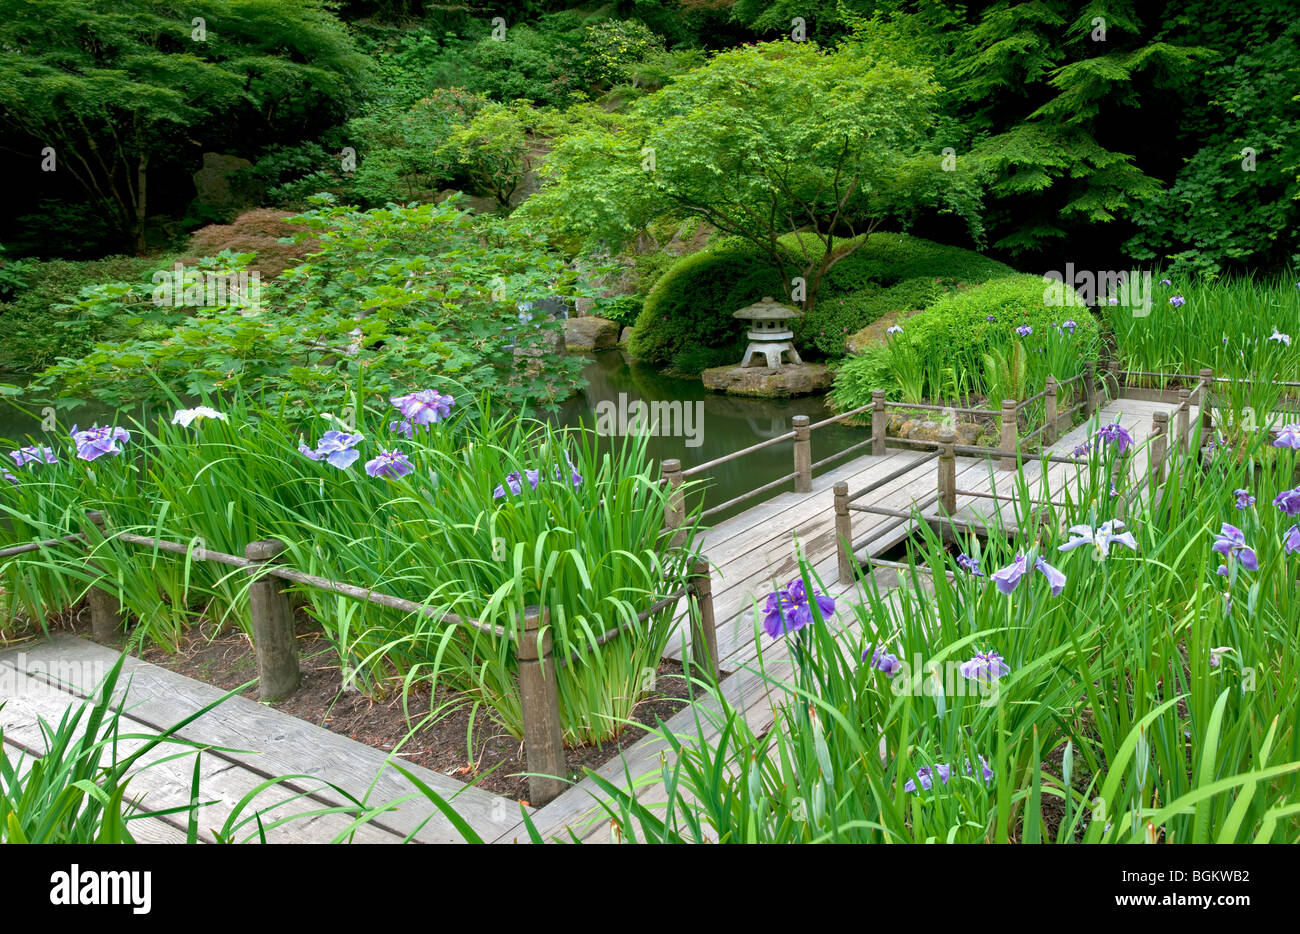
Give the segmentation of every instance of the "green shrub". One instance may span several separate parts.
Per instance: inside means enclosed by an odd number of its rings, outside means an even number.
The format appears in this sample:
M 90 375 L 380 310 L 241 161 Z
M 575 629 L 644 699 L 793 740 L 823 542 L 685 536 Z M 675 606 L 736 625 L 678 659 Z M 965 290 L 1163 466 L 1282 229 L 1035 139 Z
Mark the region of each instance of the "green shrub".
M 824 279 L 817 305 L 802 323 L 799 333 L 802 341 L 833 357 L 845 354 L 844 340 L 890 311 L 921 310 L 947 292 L 1015 273 L 1010 267 L 975 252 L 897 233 L 872 233 L 866 244 L 834 266 Z M 792 243 L 788 236 L 783 242 Z
M 946 293 L 946 286 L 929 278 L 911 278 L 890 286 L 867 285 L 855 291 L 825 296 L 802 322 L 798 334 L 801 343 L 811 345 L 829 356 L 839 356 L 845 353 L 845 340 L 859 330 L 871 324 L 889 311 L 909 311 L 922 309 Z
M 1062 381 L 1080 373 L 1083 363 L 1097 357 L 1100 335 L 1098 320 L 1088 308 L 1045 305 L 1043 279 L 1030 275 L 1015 275 L 994 280 L 944 296 L 905 322 L 903 332 L 893 337 L 888 346 L 849 358 L 836 372 L 832 401 L 843 410 L 870 402 L 871 389 L 884 388 L 894 396 L 967 399 L 972 394 L 1004 393 L 1012 386 L 1018 399 L 1039 392 L 1049 374 Z M 1027 325 L 1033 332 L 1022 338 L 1015 328 Z M 1070 319 L 1076 323 L 1072 330 L 1057 327 Z M 1013 371 L 1024 375 L 1013 380 L 1007 375 Z
M 78 356 L 111 331 L 111 321 L 96 322 L 93 327 L 77 329 L 78 333 L 62 326 L 69 316 L 55 307 L 77 297 L 82 288 L 105 282 L 147 282 L 151 271 L 169 266 L 170 259 L 111 256 L 93 261 L 51 260 L 46 261 L 28 260 L 22 263 L 23 287 L 14 290 L 12 300 L 0 303 L 0 322 L 5 338 L 0 344 L 0 369 L 35 373 L 62 356 Z
M 633 355 L 648 362 L 666 364 L 686 349 L 732 347 L 742 335 L 743 326 L 732 316 L 733 312 L 766 296 L 780 297 L 785 294 L 779 273 L 765 256 L 752 245 L 737 238 L 727 238 L 712 247 L 679 259 L 658 281 L 647 297 L 636 323 L 630 349 Z
M 640 314 L 642 307 L 642 301 L 634 295 L 622 295 L 611 298 L 597 300 L 594 313 L 599 316 L 615 321 L 622 327 L 632 326 Z

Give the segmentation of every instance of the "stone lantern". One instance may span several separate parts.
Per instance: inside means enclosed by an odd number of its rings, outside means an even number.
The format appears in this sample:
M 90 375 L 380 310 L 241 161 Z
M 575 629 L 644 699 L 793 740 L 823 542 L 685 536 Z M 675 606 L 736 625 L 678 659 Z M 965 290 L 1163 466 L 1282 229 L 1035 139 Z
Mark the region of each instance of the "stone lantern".
M 771 296 L 764 296 L 761 301 L 734 312 L 733 317 L 749 322 L 748 338 L 749 342 L 740 367 L 750 367 L 756 354 L 765 357 L 767 369 L 780 370 L 782 354 L 789 353 L 791 363 L 798 364 L 802 362 L 792 342 L 793 334 L 786 322 L 803 316 L 801 312 L 776 302 Z

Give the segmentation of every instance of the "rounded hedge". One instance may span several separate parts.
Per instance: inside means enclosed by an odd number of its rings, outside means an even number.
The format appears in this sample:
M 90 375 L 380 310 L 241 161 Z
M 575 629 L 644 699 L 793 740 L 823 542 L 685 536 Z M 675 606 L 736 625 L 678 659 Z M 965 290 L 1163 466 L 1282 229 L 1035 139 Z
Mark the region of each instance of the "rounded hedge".
M 1016 329 L 1024 325 L 1040 336 L 1068 320 L 1075 321 L 1074 333 L 1084 351 L 1095 356 L 1101 334 L 1097 318 L 1087 307 L 1046 305 L 1047 285 L 1040 276 L 1017 274 L 996 279 L 944 296 L 910 319 L 901 338 L 919 351 L 939 347 L 950 358 L 977 361 L 987 350 L 1007 348 L 1018 335 Z
M 831 357 L 843 355 L 845 339 L 891 310 L 910 311 L 924 308 L 947 293 L 988 280 L 1014 274 L 1010 267 L 971 251 L 897 233 L 872 233 L 865 244 L 833 266 L 821 284 L 817 304 L 796 327 L 796 342 L 801 350 L 814 350 Z M 669 364 L 683 354 L 725 356 L 730 350 L 742 351 L 745 343 L 741 329 L 730 313 L 769 294 L 780 299 L 787 291 L 770 258 L 754 245 L 731 236 L 698 253 L 681 258 L 658 278 L 638 317 L 630 352 L 647 362 Z M 797 240 L 793 234 L 781 238 L 780 245 L 789 252 L 791 268 L 797 268 Z
M 646 299 L 637 320 L 629 349 L 634 356 L 649 363 L 669 364 L 682 351 L 737 346 L 736 363 L 745 344 L 743 325 L 731 313 L 768 295 L 780 299 L 786 294 L 779 272 L 757 248 L 739 238 L 726 238 L 699 252 L 683 257 L 660 277 Z
M 972 251 L 898 233 L 877 232 L 869 236 L 866 244 L 836 264 L 824 278 L 817 305 L 802 323 L 801 339 L 831 357 L 845 354 L 845 339 L 891 311 L 907 312 L 922 309 L 949 292 L 1015 273 L 1012 268 Z

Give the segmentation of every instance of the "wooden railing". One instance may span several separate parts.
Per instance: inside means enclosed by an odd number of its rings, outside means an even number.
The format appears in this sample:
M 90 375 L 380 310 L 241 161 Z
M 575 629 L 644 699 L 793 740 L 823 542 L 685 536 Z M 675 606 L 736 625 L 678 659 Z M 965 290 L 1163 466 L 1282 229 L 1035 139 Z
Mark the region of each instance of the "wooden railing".
M 103 513 L 94 510 L 86 515 L 98 535 L 82 533 L 0 549 L 0 560 L 67 544 L 80 544 L 92 550 L 84 565 L 95 579 L 105 575 L 93 558 L 93 547 L 106 539 L 242 569 L 251 577 L 249 598 L 254 650 L 257 658 L 259 697 L 269 703 L 293 694 L 301 682 L 292 604 L 277 579 L 338 594 L 402 612 L 430 617 L 440 624 L 463 627 L 496 639 L 511 640 L 516 647 L 530 801 L 536 806 L 549 802 L 566 788 L 567 769 L 559 709 L 557 669 L 574 663 L 586 653 L 687 598 L 690 619 L 692 660 L 717 684 L 719 673 L 710 566 L 702 556 L 692 559 L 686 584 L 658 598 L 639 614 L 562 656 L 555 656 L 548 607 L 524 606 L 517 631 L 396 596 L 302 572 L 278 563 L 288 546 L 273 538 L 247 544 L 243 557 L 121 531 L 108 531 Z M 87 593 L 94 639 L 105 644 L 120 638 L 127 621 L 117 594 L 93 585 Z

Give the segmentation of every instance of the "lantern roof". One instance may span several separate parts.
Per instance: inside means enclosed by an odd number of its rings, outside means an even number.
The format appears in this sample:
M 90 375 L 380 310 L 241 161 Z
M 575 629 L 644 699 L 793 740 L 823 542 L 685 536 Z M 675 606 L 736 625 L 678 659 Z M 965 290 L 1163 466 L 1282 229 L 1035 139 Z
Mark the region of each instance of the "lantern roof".
M 734 318 L 763 321 L 767 320 L 783 320 L 803 317 L 803 312 L 777 302 L 770 296 L 764 296 L 760 301 L 745 307 L 733 313 Z

